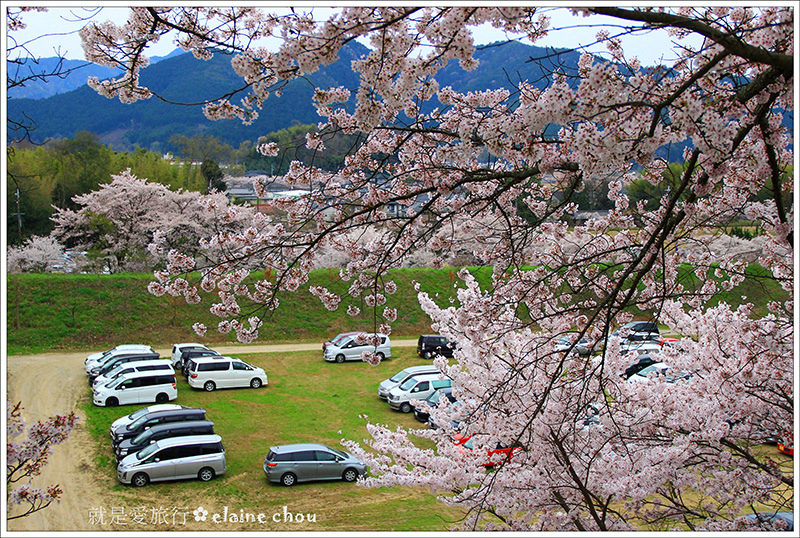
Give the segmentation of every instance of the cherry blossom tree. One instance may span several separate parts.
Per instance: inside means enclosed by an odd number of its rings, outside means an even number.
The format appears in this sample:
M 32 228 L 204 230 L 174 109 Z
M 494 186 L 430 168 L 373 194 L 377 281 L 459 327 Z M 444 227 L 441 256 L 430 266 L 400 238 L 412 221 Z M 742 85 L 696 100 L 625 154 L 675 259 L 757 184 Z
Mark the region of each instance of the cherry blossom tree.
M 24 244 L 18 247 L 7 247 L 7 268 L 9 272 L 44 272 L 52 269 L 56 266 L 64 263 L 64 248 L 57 240 L 49 236 L 32 236 L 26 240 Z
M 339 274 L 351 287 L 343 298 L 317 287 L 312 290 L 327 308 L 354 311 L 361 297 L 373 309 L 378 329 L 388 333 L 396 313 L 389 303 L 396 286 L 386 274 L 416 252 L 431 251 L 431 265 L 442 266 L 470 225 L 487 241 L 469 247 L 482 265 L 493 267 L 492 286 L 484 290 L 462 269 L 454 304 L 443 308 L 420 288 L 418 298 L 434 329 L 460 345 L 451 361 L 434 361 L 451 382 L 461 407 L 433 409 L 436 430 L 411 430 L 367 422 L 370 440 L 343 442 L 370 465 L 369 486 L 423 485 L 466 511 L 463 529 L 545 530 L 740 529 L 750 524 L 742 515 L 754 509 L 792 509 L 793 476 L 760 446 L 771 431 L 793 428 L 793 299 L 776 297 L 761 314 L 748 302 L 736 308 L 716 300 L 719 291 L 733 291 L 744 279 L 747 264 L 733 253 L 709 249 L 709 239 L 736 214 L 758 223 L 764 233 L 758 261 L 790 297 L 793 293 L 793 207 L 785 202 L 793 193 L 792 136 L 783 118 L 793 113 L 794 15 L 793 7 L 574 8 L 573 16 L 605 15 L 612 25 L 597 32 L 610 62 L 582 53 L 576 73 L 555 70 L 546 88 L 520 79 L 515 89 L 461 93 L 436 83 L 436 73 L 451 61 L 470 71 L 477 63 L 471 29 L 484 23 L 533 42 L 552 31 L 546 10 L 534 7 L 353 7 L 337 10 L 325 21 L 301 11 L 276 16 L 255 8 L 133 8 L 127 24 L 90 24 L 81 32 L 87 59 L 126 70 L 118 79 L 89 82 L 100 94 L 130 103 L 154 94 L 139 81 L 149 44 L 169 35 L 199 59 L 226 52 L 245 86 L 204 107 L 209 119 L 237 118 L 250 123 L 285 82 L 334 62 L 344 44 L 359 38 L 371 51 L 351 64 L 361 77 L 358 88 L 318 88 L 313 99 L 324 121 L 318 132 L 360 135 L 362 140 L 336 172 L 294 162 L 283 181 L 312 189 L 307 197 L 271 201 L 286 219 L 256 217 L 245 230 L 229 230 L 222 218 L 217 233 L 202 243 L 210 260 L 195 282 L 187 274 L 198 267 L 195 253 L 173 250 L 152 288 L 196 299 L 201 292 L 218 294 L 219 331 L 235 330 L 243 342 L 256 338 L 261 317 L 279 305 L 279 295 L 303 287 L 318 255 L 333 245 L 347 250 L 349 260 Z M 630 384 L 617 375 L 632 361 L 611 331 L 636 315 L 652 318 L 682 338 L 662 355 L 672 374 Z M 669 166 L 662 149 L 684 146 L 679 175 L 652 210 L 629 202 L 624 186 L 640 176 L 658 185 Z M 668 32 L 676 44 L 674 62 L 648 68 L 622 47 L 621 35 L 646 38 L 653 31 Z M 569 229 L 566 220 L 587 183 L 608 179 L 610 214 Z M 591 339 L 591 360 L 555 349 L 558 338 L 570 332 Z M 522 446 L 513 458 L 487 473 L 483 463 L 497 443 Z M 452 442 L 454 418 L 475 443 L 470 452 Z M 239 296 L 263 306 L 261 312 L 243 321 Z M 282 40 L 275 52 L 257 44 L 268 35 Z M 308 148 L 324 148 L 324 133 L 307 137 Z M 278 149 L 265 142 L 258 149 L 267 156 Z M 688 270 L 699 287 L 683 281 Z
M 199 254 L 199 239 L 215 234 L 222 221 L 229 231 L 244 227 L 253 219 L 253 211 L 246 207 L 231 209 L 224 194 L 216 192 L 206 195 L 188 191 L 173 191 L 161 184 L 138 178 L 128 170 L 112 177 L 112 181 L 89 193 L 73 197 L 73 201 L 81 208 L 76 211 L 58 208 L 52 218 L 56 224 L 53 235 L 66 243 L 71 242 L 78 248 L 93 252 L 96 257 L 107 262 L 112 271 L 152 270 L 154 266 L 164 262 L 169 249 L 182 249 L 193 254 Z M 147 249 L 156 240 L 161 248 Z
M 33 513 L 44 509 L 54 501 L 58 501 L 63 492 L 58 485 L 51 485 L 45 488 L 34 487 L 31 482 L 34 477 L 40 475 L 52 451 L 52 447 L 65 441 L 76 424 L 77 418 L 74 414 L 66 415 L 57 415 L 43 422 L 37 422 L 26 429 L 21 416 L 21 403 L 13 404 L 7 399 L 7 520 L 25 517 Z M 14 513 L 14 507 L 22 507 L 22 512 Z M 23 433 L 27 434 L 23 440 L 11 440 L 20 437 Z

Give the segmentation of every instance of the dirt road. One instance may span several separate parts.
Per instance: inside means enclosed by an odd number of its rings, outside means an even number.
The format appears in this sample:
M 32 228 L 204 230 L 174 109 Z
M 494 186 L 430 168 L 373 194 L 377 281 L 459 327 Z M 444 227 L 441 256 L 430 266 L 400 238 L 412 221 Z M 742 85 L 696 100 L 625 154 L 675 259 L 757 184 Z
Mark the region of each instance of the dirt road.
M 64 443 L 55 447 L 49 461 L 42 474 L 34 481 L 34 485 L 43 487 L 58 483 L 64 492 L 60 503 L 26 517 L 6 522 L 10 531 L 98 531 L 89 521 L 91 508 L 104 505 L 107 494 L 99 479 L 90 472 L 92 468 L 93 445 L 84 423 L 80 423 Z M 6 375 L 9 399 L 13 402 L 22 402 L 24 408 L 22 415 L 26 425 L 56 414 L 67 414 L 73 411 L 82 418 L 78 406 L 87 396 L 84 360 L 88 353 L 60 352 L 35 355 L 8 356 Z M 232 354 L 321 350 L 321 343 L 307 344 L 213 346 L 222 354 Z M 399 347 L 416 346 L 416 340 L 394 340 L 391 345 Z M 171 357 L 171 348 L 156 349 L 162 357 Z

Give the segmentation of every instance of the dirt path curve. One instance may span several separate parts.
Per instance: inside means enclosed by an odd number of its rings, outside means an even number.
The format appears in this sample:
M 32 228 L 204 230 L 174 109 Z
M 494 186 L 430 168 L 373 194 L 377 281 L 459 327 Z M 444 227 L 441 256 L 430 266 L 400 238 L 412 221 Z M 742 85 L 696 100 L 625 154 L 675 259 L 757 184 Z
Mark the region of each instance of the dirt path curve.
M 8 531 L 97 531 L 87 520 L 91 508 L 103 505 L 106 495 L 98 479 L 89 472 L 92 468 L 92 442 L 83 422 L 79 420 L 79 424 L 64 443 L 55 447 L 49 461 L 42 474 L 34 481 L 34 485 L 43 487 L 58 483 L 64 492 L 60 503 L 24 518 L 7 521 Z M 78 406 L 87 396 L 87 385 L 84 363 L 87 352 L 57 352 L 44 354 L 8 356 L 6 373 L 8 396 L 12 402 L 22 402 L 24 408 L 22 415 L 27 425 L 57 414 L 67 414 L 73 410 L 82 419 Z M 233 355 L 255 353 L 321 350 L 321 344 L 242 345 L 214 346 L 221 354 Z M 392 345 L 398 347 L 416 347 L 416 340 L 393 340 Z M 162 357 L 171 357 L 171 348 L 156 348 Z

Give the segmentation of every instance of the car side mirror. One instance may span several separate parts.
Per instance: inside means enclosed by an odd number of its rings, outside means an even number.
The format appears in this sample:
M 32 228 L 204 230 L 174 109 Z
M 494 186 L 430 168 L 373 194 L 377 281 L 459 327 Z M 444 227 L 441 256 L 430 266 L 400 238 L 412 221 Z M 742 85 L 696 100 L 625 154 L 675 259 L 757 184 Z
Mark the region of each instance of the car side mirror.
M 156 463 L 160 462 L 160 458 L 155 458 L 153 461 Z

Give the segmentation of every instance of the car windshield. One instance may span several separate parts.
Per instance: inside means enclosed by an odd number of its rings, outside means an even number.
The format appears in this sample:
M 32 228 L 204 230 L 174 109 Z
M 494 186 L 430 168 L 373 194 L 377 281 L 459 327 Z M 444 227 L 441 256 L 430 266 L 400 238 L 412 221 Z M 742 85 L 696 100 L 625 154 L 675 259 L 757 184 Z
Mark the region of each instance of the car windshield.
M 332 447 L 327 447 L 328 449 L 329 450 L 333 452 L 339 456 L 343 458 L 348 458 L 348 454 L 342 451 Z
M 125 380 L 125 376 L 124 376 L 113 379 L 112 379 L 103 386 L 106 388 L 113 388 L 115 387 Z
M 428 399 L 429 402 L 434 405 L 438 403 L 439 400 L 441 395 L 441 391 L 436 390 Z
M 353 335 L 350 333 L 342 333 L 338 335 L 330 342 L 333 344 L 338 346 L 342 343 L 343 343 L 345 339 L 346 339 Z
M 145 416 L 147 415 L 143 415 L 137 419 L 127 426 L 129 430 L 134 430 L 138 428 L 146 422 L 149 417 Z
M 143 444 L 150 438 L 152 434 L 152 430 L 146 430 L 138 435 L 133 439 L 132 444 L 137 446 Z
M 410 390 L 412 388 L 416 385 L 418 381 L 412 377 L 413 378 L 410 378 L 400 385 L 400 389 L 406 391 Z
M 402 370 L 396 374 L 392 377 L 390 379 L 391 382 L 398 383 L 403 379 L 404 379 L 408 372 L 406 370 Z
M 648 366 L 638 372 L 638 376 L 639 375 L 647 377 L 649 373 L 654 372 L 660 373 L 663 370 L 665 370 L 665 366 L 660 363 L 656 363 Z
M 136 453 L 137 460 L 142 460 L 147 458 L 151 455 L 158 450 L 158 443 L 154 443 L 149 445 L 142 450 Z
M 112 370 L 106 374 L 105 373 L 105 377 L 110 378 L 112 378 L 116 376 L 116 374 L 120 372 L 124 367 L 125 366 L 121 365 Z
M 144 415 L 148 412 L 148 408 L 143 408 L 127 416 L 130 420 L 134 421 Z

